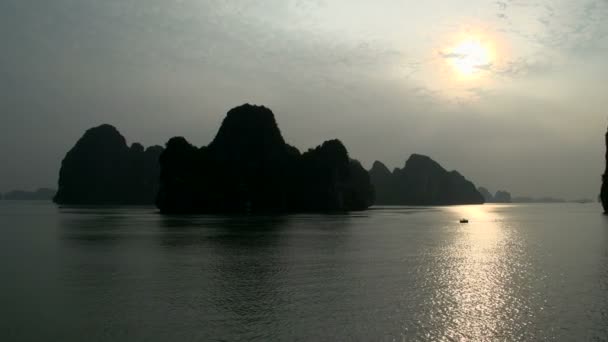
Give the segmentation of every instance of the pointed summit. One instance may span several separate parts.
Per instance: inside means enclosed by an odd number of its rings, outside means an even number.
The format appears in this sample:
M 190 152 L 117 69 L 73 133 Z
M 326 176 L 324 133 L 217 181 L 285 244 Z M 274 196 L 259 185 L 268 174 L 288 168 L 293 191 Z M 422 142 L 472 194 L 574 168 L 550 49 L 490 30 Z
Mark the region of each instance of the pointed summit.
M 387 168 L 379 162 L 375 163 L 369 174 L 376 189 L 376 203 L 394 205 L 441 205 L 464 204 L 480 204 L 485 201 L 473 184 L 456 171 L 447 171 L 438 163 L 427 156 L 413 153 L 408 159 L 402 169 L 397 169 L 391 174 Z
M 431 169 L 444 172 L 447 172 L 441 165 L 432 159 L 428 156 L 419 154 L 412 154 L 407 160 L 405 164 L 405 168 L 412 169 L 420 169 L 422 168 L 427 169 Z
M 126 140 L 114 126 L 107 124 L 102 124 L 102 125 L 88 129 L 76 144 L 73 151 L 77 152 L 79 150 L 93 148 L 107 149 L 116 151 L 121 150 L 125 150 L 128 148 Z
M 215 138 L 209 146 L 210 149 L 216 149 L 229 154 L 246 154 L 255 153 L 253 154 L 267 153 L 278 148 L 284 150 L 285 143 L 277 124 L 273 112 L 269 109 L 263 106 L 258 106 L 246 104 L 230 110 L 223 121 Z
M 375 161 L 372 166 L 370 170 L 370 175 L 385 176 L 387 176 L 391 174 L 391 172 L 383 163 L 379 161 Z
M 350 161 L 346 147 L 338 140 L 330 140 L 302 154 L 295 148 L 285 143 L 271 110 L 265 107 L 246 104 L 229 110 L 215 138 L 208 147 L 196 148 L 182 138 L 171 139 L 161 158 L 161 185 L 156 203 L 162 213 L 202 213 L 332 211 L 363 210 L 373 203 L 373 190 L 367 173 L 359 163 Z
M 158 176 L 159 170 L 158 159 L 162 151 L 162 147 L 152 147 L 145 151 L 141 144 L 135 143 L 129 148 L 125 139 L 115 127 L 107 123 L 87 130 L 63 159 L 59 177 L 59 187 L 54 200 L 57 204 L 76 205 L 115 204 L 152 204 L 158 187 Z

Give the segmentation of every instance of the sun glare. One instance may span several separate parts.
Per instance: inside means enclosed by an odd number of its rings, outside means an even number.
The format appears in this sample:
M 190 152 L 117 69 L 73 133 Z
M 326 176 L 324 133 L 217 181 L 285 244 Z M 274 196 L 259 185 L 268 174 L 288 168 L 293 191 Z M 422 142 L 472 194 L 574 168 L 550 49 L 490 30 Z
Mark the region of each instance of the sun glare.
M 453 48 L 446 54 L 449 58 L 450 61 L 457 72 L 464 76 L 471 76 L 482 71 L 487 70 L 492 66 L 492 58 L 489 49 L 480 42 L 480 41 L 472 39 L 468 39 L 461 42 Z

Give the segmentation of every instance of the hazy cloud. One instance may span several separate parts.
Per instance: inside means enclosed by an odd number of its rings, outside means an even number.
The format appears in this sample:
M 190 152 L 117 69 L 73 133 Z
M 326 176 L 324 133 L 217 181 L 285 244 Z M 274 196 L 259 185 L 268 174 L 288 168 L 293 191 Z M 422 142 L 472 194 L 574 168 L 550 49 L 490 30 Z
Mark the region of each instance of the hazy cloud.
M 464 57 L 466 57 L 466 55 L 464 54 L 452 52 L 439 52 L 440 56 L 447 59 L 460 59 Z

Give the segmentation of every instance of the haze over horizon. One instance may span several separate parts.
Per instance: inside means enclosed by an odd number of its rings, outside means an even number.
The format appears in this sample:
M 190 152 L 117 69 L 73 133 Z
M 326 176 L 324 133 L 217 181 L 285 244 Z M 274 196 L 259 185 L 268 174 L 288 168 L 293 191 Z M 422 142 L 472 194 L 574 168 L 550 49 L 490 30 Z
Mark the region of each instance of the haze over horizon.
M 269 1 L 135 0 L 54 0 L 6 0 L 0 3 L 1 78 L 0 87 L 0 191 L 56 186 L 61 159 L 86 129 L 107 122 L 117 127 L 129 142 L 163 145 L 172 136 L 183 136 L 198 146 L 210 143 L 228 109 L 247 102 L 272 108 L 285 139 L 302 151 L 335 137 L 343 141 L 352 156 L 369 168 L 376 159 L 390 167 L 401 167 L 412 152 L 429 155 L 449 170 L 456 169 L 477 185 L 522 195 L 596 198 L 604 166 L 604 134 L 607 126 L 608 30 L 608 0 L 568 1 L 484 1 L 450 2 L 430 0 L 423 3 L 388 0 L 364 2 L 310 0 Z

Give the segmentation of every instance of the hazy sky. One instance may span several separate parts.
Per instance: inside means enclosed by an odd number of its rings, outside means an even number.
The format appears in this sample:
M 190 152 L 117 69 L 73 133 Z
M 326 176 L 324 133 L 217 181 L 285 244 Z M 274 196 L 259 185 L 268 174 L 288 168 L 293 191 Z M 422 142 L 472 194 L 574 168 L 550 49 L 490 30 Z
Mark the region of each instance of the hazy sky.
M 595 197 L 599 191 L 600 175 L 603 171 L 603 138 L 608 122 L 608 0 L 513 1 L 281 0 L 0 0 L 0 191 L 56 185 L 61 159 L 86 129 L 106 122 L 117 126 L 130 143 L 163 144 L 172 136 L 182 135 L 198 146 L 209 143 L 228 109 L 246 102 L 266 105 L 272 109 L 287 141 L 303 150 L 335 137 L 345 142 L 351 155 L 370 167 L 374 160 L 381 160 L 391 168 L 402 165 L 411 153 L 427 154 L 449 169 L 457 169 L 469 179 L 492 190 L 505 189 L 516 195 L 546 195 L 566 197 Z

